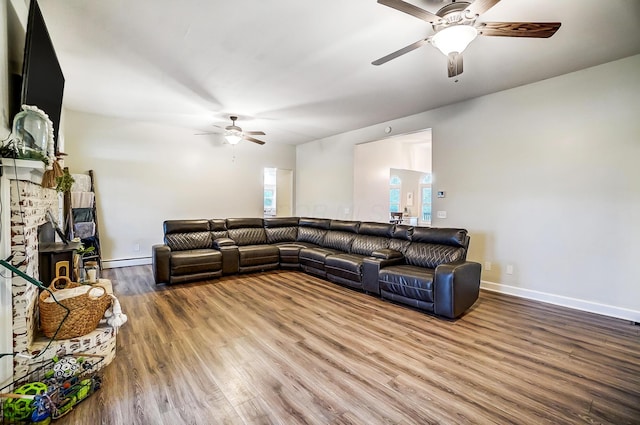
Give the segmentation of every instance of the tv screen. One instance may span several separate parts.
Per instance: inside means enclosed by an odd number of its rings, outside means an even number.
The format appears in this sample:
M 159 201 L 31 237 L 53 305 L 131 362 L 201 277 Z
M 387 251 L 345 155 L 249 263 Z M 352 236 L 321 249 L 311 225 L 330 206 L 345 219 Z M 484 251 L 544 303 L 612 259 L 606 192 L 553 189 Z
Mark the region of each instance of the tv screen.
M 55 153 L 58 154 L 58 136 L 65 80 L 59 62 L 40 9 L 36 0 L 31 0 L 30 5 L 25 44 L 25 51 L 23 67 L 21 103 L 36 106 L 46 112 L 53 123 L 55 146 Z

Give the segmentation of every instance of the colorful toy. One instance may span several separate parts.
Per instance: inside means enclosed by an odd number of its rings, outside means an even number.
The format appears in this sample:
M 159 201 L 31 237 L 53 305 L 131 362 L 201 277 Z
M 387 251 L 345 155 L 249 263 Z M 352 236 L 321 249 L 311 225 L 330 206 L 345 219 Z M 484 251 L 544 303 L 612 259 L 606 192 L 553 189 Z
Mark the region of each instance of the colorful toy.
M 51 413 L 53 409 L 53 403 L 51 399 L 47 394 L 42 396 L 36 396 L 33 404 L 34 410 L 31 416 L 31 420 L 34 425 L 46 425 L 50 424 L 51 420 Z
M 55 361 L 53 369 L 53 375 L 60 383 L 76 375 L 82 371 L 81 368 L 82 360 L 71 356 L 67 356 Z
M 46 394 L 47 390 L 47 386 L 41 382 L 26 383 L 13 392 L 17 395 L 24 395 L 24 398 L 12 398 L 5 401 L 3 408 L 4 416 L 10 420 L 21 421 L 27 419 L 35 411 L 34 397 Z

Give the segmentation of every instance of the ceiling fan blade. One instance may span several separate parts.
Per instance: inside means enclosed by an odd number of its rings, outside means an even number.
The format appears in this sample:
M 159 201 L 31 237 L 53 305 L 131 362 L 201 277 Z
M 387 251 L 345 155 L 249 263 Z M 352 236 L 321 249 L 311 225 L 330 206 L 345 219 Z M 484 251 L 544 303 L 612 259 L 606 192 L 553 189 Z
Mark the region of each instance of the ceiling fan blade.
M 442 18 L 434 14 L 423 9 L 401 0 L 378 0 L 378 3 L 408 14 L 423 20 L 430 23 L 439 22 Z
M 548 38 L 554 35 L 561 25 L 560 22 L 539 23 L 529 22 L 487 22 L 489 23 L 484 23 L 477 27 L 479 34 L 485 36 L 525 37 L 536 38 Z
M 202 133 L 194 133 L 194 135 L 205 135 L 220 134 L 217 132 L 206 132 Z
M 253 135 L 267 135 L 262 131 L 245 131 L 244 134 Z
M 244 139 L 248 141 L 262 145 L 266 144 L 265 143 L 265 142 L 254 138 L 249 136 L 244 136 Z
M 461 74 L 463 71 L 463 62 L 462 55 L 455 52 L 453 52 L 448 55 L 448 61 L 447 65 L 448 73 L 448 77 L 454 77 Z
M 385 63 L 391 60 L 403 55 L 420 47 L 424 44 L 428 42 L 429 38 L 425 38 L 427 39 L 420 40 L 394 52 L 372 62 L 372 64 L 377 66 Z
M 475 0 L 465 9 L 466 15 L 479 15 L 487 11 L 498 3 L 501 0 Z

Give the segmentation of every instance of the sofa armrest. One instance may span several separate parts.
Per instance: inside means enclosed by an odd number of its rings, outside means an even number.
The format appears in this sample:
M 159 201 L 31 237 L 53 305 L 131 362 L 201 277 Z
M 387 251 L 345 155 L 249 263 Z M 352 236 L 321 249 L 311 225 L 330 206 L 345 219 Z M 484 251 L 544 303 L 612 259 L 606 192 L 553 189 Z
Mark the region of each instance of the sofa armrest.
M 382 249 L 381 249 L 373 251 L 371 255 L 372 257 L 381 259 L 385 260 L 398 259 L 403 258 L 403 254 L 400 252 L 392 249 L 386 248 Z
M 363 290 L 368 293 L 373 293 L 379 295 L 380 293 L 378 278 L 379 271 L 381 267 L 382 260 L 377 258 L 365 258 L 363 261 Z
M 224 275 L 228 275 L 235 274 L 239 272 L 239 264 L 240 262 L 238 245 L 237 247 L 234 242 L 234 245 L 221 246 L 219 249 L 222 255 L 222 271 Z
M 169 246 L 164 244 L 152 245 L 152 266 L 155 283 L 157 284 L 170 282 L 170 262 L 171 250 Z
M 401 253 L 399 257 L 387 259 L 373 257 L 363 258 L 363 291 L 380 295 L 379 282 L 379 273 L 382 268 L 392 265 L 403 263 L 404 258 Z M 399 252 L 392 250 L 381 250 L 375 252 L 388 251 Z
M 220 250 L 221 247 L 231 246 L 235 246 L 237 244 L 236 243 L 233 239 L 224 237 L 222 238 L 218 238 L 213 241 L 213 248 Z
M 434 281 L 434 313 L 438 315 L 454 319 L 459 316 L 476 302 L 479 296 L 481 265 L 475 262 L 458 262 L 442 264 L 436 267 Z

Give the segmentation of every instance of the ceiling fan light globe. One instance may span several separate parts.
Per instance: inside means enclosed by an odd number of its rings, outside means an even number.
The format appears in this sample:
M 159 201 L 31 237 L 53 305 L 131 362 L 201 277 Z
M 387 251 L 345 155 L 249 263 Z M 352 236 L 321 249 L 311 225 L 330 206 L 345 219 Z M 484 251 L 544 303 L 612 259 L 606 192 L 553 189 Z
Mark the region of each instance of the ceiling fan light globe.
M 467 46 L 475 39 L 478 33 L 475 27 L 468 25 L 454 25 L 445 28 L 436 33 L 432 38 L 431 43 L 437 48 L 446 56 L 453 52 L 458 53 L 462 53 Z
M 238 144 L 241 140 L 243 136 L 242 137 L 242 132 L 235 129 L 230 129 L 232 130 L 226 130 L 224 136 L 228 143 L 232 145 L 234 145 Z

